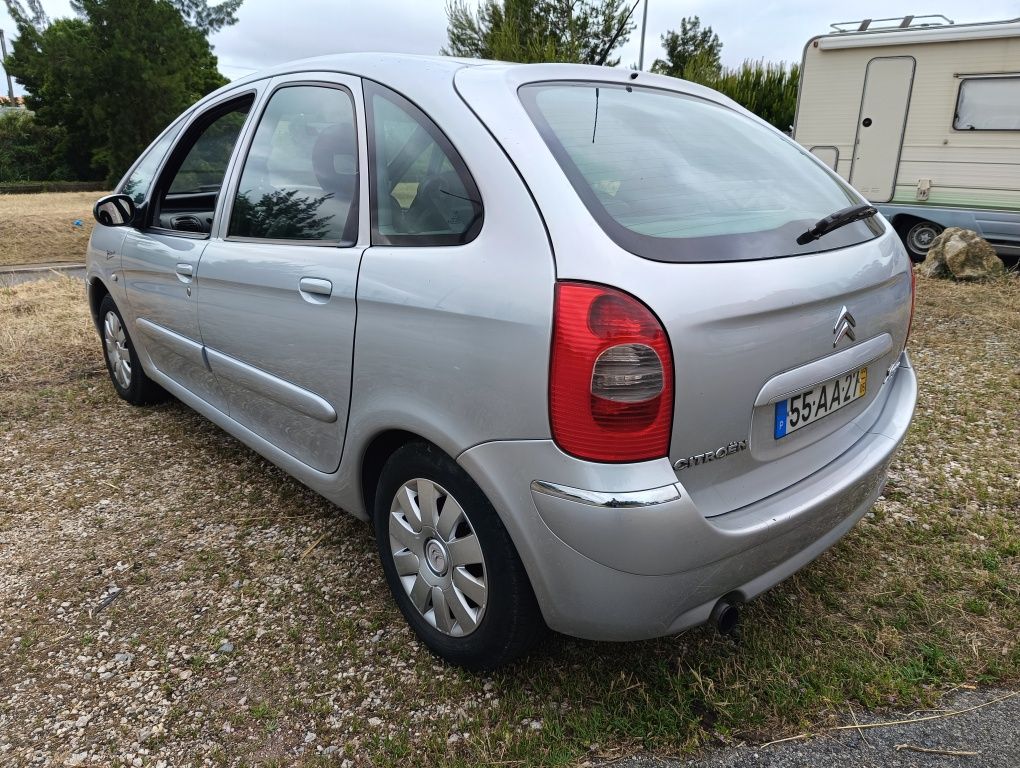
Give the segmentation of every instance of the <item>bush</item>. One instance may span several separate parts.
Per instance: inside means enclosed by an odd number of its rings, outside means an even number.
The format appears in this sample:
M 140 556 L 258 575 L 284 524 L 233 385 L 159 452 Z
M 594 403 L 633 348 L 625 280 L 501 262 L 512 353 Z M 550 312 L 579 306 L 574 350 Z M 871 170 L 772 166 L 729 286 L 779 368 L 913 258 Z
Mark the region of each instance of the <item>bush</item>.
M 788 68 L 785 62 L 771 62 L 746 60 L 738 69 L 725 69 L 712 81 L 706 84 L 725 94 L 744 107 L 783 131 L 789 131 L 794 123 L 799 77 L 799 65 L 795 64 Z
M 0 112 L 0 183 L 51 180 L 68 178 L 72 175 L 59 150 L 65 139 L 63 128 L 39 125 L 31 112 L 19 109 Z

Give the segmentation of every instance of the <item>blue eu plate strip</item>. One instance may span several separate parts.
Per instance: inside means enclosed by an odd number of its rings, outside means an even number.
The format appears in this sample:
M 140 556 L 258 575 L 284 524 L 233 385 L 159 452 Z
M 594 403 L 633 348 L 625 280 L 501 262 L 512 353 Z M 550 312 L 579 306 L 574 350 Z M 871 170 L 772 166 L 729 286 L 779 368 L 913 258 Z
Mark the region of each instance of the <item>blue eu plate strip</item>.
M 784 400 L 775 404 L 775 422 L 774 439 L 779 439 L 783 437 L 787 434 L 787 416 L 788 400 Z

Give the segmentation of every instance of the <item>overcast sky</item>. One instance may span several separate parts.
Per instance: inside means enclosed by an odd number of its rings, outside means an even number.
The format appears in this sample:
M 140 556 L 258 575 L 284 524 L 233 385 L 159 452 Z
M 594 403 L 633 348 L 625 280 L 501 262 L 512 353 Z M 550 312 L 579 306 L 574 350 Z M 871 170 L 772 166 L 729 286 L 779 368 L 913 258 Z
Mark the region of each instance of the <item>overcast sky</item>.
M 436 54 L 446 41 L 445 0 L 246 0 L 239 11 L 239 23 L 213 36 L 212 41 L 223 75 L 233 79 L 272 64 L 298 58 L 336 52 L 380 50 Z M 830 22 L 918 13 L 919 0 L 855 0 L 851 3 L 829 3 L 806 0 L 649 0 L 645 61 L 646 69 L 661 52 L 659 37 L 665 30 L 678 27 L 682 16 L 699 15 L 703 23 L 712 26 L 723 42 L 723 61 L 734 66 L 747 58 L 798 61 L 804 44 L 811 36 L 827 31 Z M 1000 1 L 925 0 L 921 2 L 959 22 L 1020 18 L 1020 0 Z M 634 14 L 639 27 L 619 53 L 624 67 L 638 62 L 641 13 L 640 6 Z M 52 18 L 71 15 L 68 0 L 43 0 L 44 7 Z M 13 24 L 0 3 L 0 27 L 11 37 Z

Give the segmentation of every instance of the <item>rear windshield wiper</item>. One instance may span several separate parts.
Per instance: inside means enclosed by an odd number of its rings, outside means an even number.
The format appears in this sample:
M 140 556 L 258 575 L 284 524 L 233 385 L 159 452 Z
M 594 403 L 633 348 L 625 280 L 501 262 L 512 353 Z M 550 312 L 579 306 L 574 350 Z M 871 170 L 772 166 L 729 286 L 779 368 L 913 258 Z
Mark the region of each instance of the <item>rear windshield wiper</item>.
M 851 223 L 875 216 L 878 212 L 876 208 L 867 204 L 860 204 L 842 209 L 821 219 L 805 232 L 797 237 L 796 241 L 800 246 L 821 238 L 828 233 Z

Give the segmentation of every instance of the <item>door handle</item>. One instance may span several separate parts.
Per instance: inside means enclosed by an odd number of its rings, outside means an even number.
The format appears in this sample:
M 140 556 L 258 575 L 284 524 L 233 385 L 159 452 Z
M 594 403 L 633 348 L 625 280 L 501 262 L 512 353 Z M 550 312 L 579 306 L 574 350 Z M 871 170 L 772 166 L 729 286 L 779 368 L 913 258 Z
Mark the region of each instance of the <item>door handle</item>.
M 300 278 L 299 285 L 300 292 L 326 297 L 331 296 L 332 288 L 332 284 L 329 280 L 309 277 Z
M 193 265 L 186 263 L 177 263 L 175 270 L 178 277 L 181 282 L 188 283 L 192 281 L 194 270 Z

